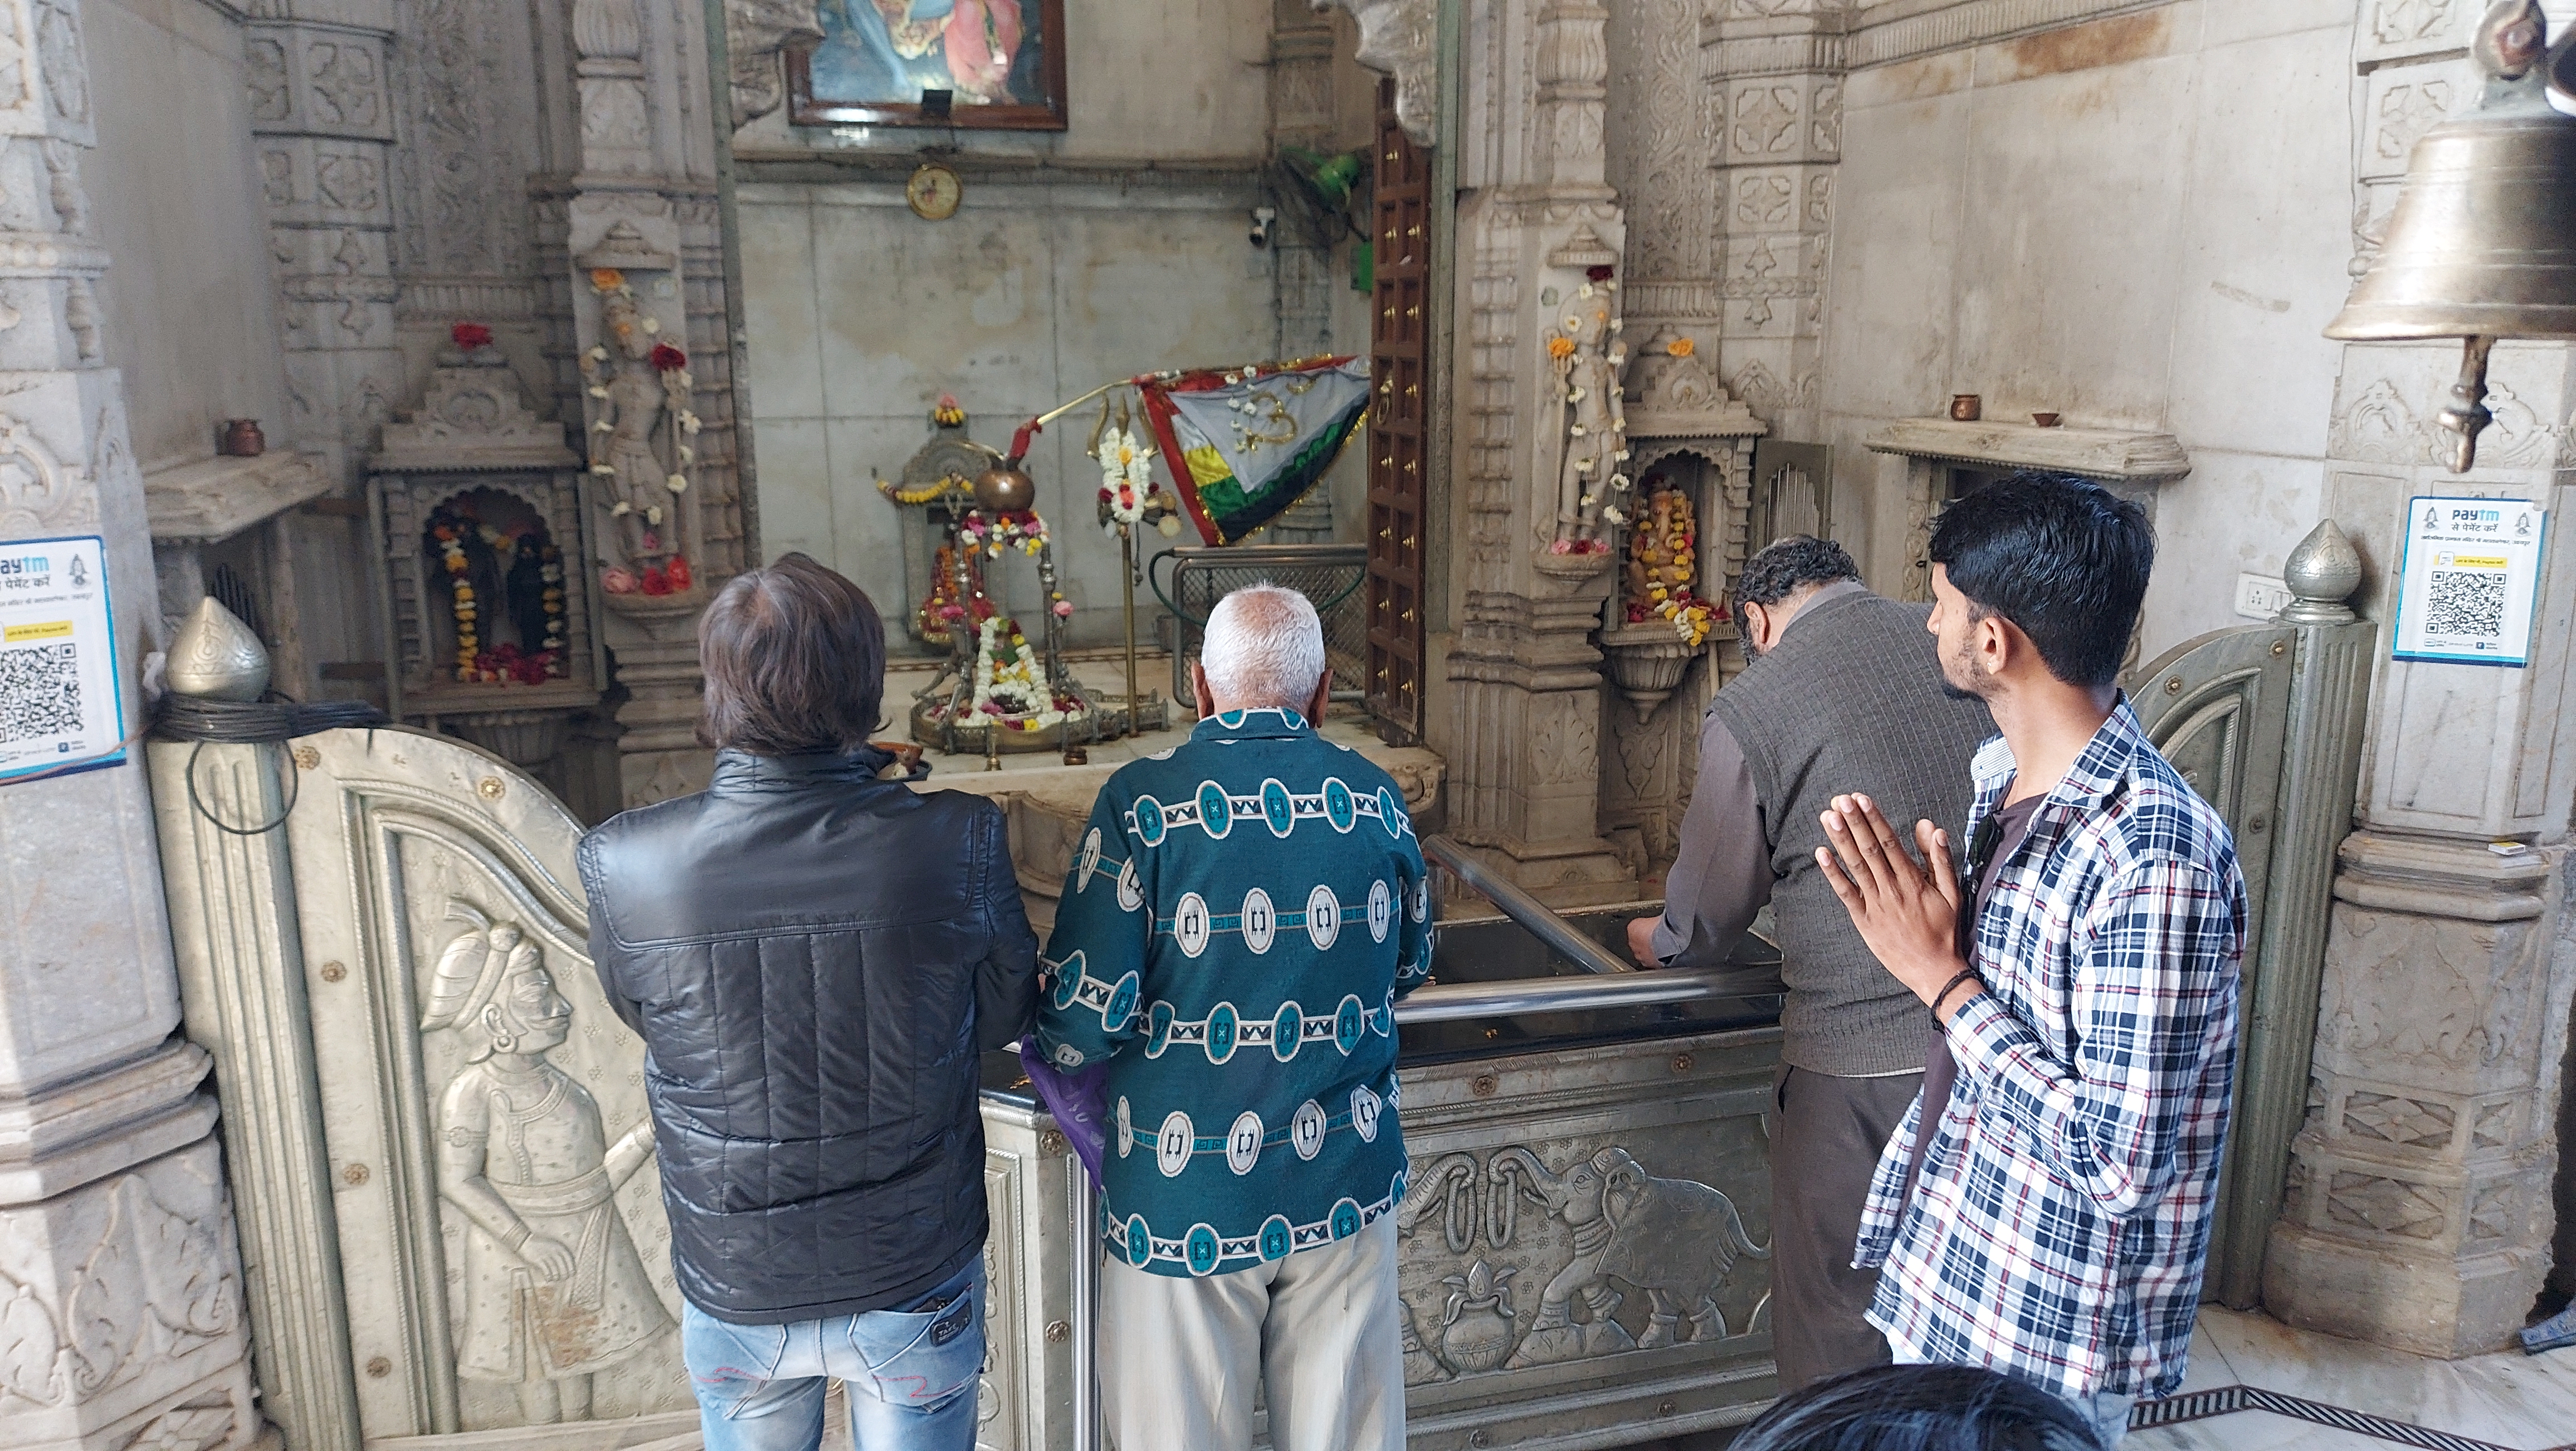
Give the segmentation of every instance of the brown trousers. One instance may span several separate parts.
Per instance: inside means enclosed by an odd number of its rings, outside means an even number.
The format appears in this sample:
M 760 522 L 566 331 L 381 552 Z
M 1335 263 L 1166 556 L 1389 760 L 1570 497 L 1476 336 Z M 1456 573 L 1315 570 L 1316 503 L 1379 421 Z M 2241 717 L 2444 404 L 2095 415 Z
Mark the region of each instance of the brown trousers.
M 1849 1371 L 1890 1362 L 1890 1347 L 1865 1318 L 1879 1273 L 1850 1267 L 1862 1213 L 1875 1164 L 1923 1085 L 1921 1073 L 1875 1078 L 1844 1078 L 1783 1066 L 1774 1080 L 1778 1122 L 1771 1144 L 1772 1196 L 1771 1316 L 1781 1395 Z

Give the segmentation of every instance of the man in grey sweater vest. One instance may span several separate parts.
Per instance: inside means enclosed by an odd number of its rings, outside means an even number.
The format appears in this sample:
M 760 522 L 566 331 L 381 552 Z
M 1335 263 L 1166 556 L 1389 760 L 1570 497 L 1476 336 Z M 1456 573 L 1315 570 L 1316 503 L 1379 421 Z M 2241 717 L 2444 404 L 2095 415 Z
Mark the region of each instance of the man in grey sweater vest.
M 1796 535 L 1771 544 L 1748 561 L 1736 591 L 1736 621 L 1751 664 L 1713 698 L 1702 723 L 1697 785 L 1682 826 L 1663 916 L 1630 923 L 1630 949 L 1643 965 L 1713 966 L 1725 960 L 1766 902 L 1774 908 L 1788 990 L 1772 1149 L 1772 1321 L 1781 1392 L 1890 1359 L 1885 1339 L 1865 1319 L 1878 1275 L 1850 1266 L 1872 1170 L 1920 1088 L 1930 1031 L 1916 997 L 1878 965 L 1820 872 L 1815 854 L 1827 842 L 1819 818 L 1836 793 L 1865 790 L 1886 804 L 1890 819 L 1963 822 L 1973 795 L 1969 761 L 1994 728 L 1982 702 L 1947 697 L 1924 608 L 1873 595 L 1839 544 Z

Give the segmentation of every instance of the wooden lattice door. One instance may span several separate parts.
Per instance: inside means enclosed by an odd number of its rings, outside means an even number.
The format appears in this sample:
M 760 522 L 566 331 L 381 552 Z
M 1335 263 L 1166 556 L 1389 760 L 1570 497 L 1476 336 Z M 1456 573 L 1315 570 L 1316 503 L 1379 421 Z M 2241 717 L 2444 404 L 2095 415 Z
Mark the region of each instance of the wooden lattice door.
M 1367 610 L 1368 636 L 1367 705 L 1393 736 L 1416 739 L 1421 725 L 1423 634 L 1422 612 L 1426 434 L 1429 342 L 1430 156 L 1402 131 L 1395 114 L 1395 82 L 1379 84 L 1374 198 L 1374 281 L 1370 370 L 1376 397 L 1369 418 Z

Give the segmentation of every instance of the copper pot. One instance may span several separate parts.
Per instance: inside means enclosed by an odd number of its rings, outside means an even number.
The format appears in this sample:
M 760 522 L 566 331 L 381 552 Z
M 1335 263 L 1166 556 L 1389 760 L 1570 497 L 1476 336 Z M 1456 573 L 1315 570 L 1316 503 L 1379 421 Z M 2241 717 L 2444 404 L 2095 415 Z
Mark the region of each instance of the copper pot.
M 265 443 L 264 436 L 256 420 L 247 418 L 236 418 L 225 421 L 219 440 L 219 452 L 226 456 L 255 457 L 264 453 Z
M 2033 424 L 2037 427 L 2045 429 L 2059 427 L 2062 420 L 2060 414 L 2055 412 L 2036 412 L 2031 415 Z
M 990 515 L 1015 514 L 1034 509 L 1036 492 L 1034 480 L 1020 465 L 1017 457 L 998 462 L 975 480 L 973 491 L 978 508 Z
M 1950 399 L 1949 416 L 1953 421 L 1974 422 L 1981 419 L 1982 407 L 1981 396 L 1972 394 L 1959 394 Z

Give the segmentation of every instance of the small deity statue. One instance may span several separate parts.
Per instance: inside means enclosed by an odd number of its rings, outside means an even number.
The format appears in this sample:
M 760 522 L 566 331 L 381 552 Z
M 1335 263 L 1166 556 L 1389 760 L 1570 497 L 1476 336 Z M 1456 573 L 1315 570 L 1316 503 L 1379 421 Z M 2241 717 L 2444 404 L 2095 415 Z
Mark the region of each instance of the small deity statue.
M 477 915 L 475 925 L 447 945 L 432 976 L 422 1033 L 451 1029 L 467 1042 L 466 1065 L 441 1094 L 436 1126 L 439 1193 L 466 1221 L 456 1372 L 463 1378 L 513 1383 L 529 1425 L 590 1419 L 593 1375 L 649 1345 L 672 1328 L 614 1200 L 616 1189 L 653 1155 L 649 1120 L 610 1145 L 593 1096 L 544 1056 L 567 1039 L 572 1007 L 556 989 L 536 944 L 514 923 L 485 926 Z
M 1560 471 L 1555 553 L 1598 554 L 1609 548 L 1601 533 L 1605 509 L 1613 525 L 1623 520 L 1615 498 L 1628 484 L 1620 470 L 1627 454 L 1620 380 L 1626 357 L 1624 346 L 1613 341 L 1620 322 L 1612 316 L 1614 282 L 1586 283 L 1561 320 L 1562 334 L 1549 342 L 1566 418 L 1563 459 Z
M 1696 570 L 1691 551 L 1696 537 L 1689 497 L 1664 481 L 1650 479 L 1645 517 L 1631 531 L 1627 577 L 1630 605 L 1654 606 L 1688 591 Z
M 672 562 L 684 557 L 679 527 L 677 496 L 686 489 L 694 451 L 684 436 L 695 432 L 696 419 L 687 407 L 691 384 L 682 350 L 655 339 L 656 324 L 643 314 L 621 277 L 614 286 L 602 287 L 602 330 L 610 341 L 585 352 L 581 366 L 591 396 L 599 402 L 592 427 L 591 472 L 602 484 L 626 571 L 649 593 L 668 593 L 687 587 L 674 581 L 657 590 L 653 582 L 668 579 Z M 666 410 L 672 426 L 662 427 Z

